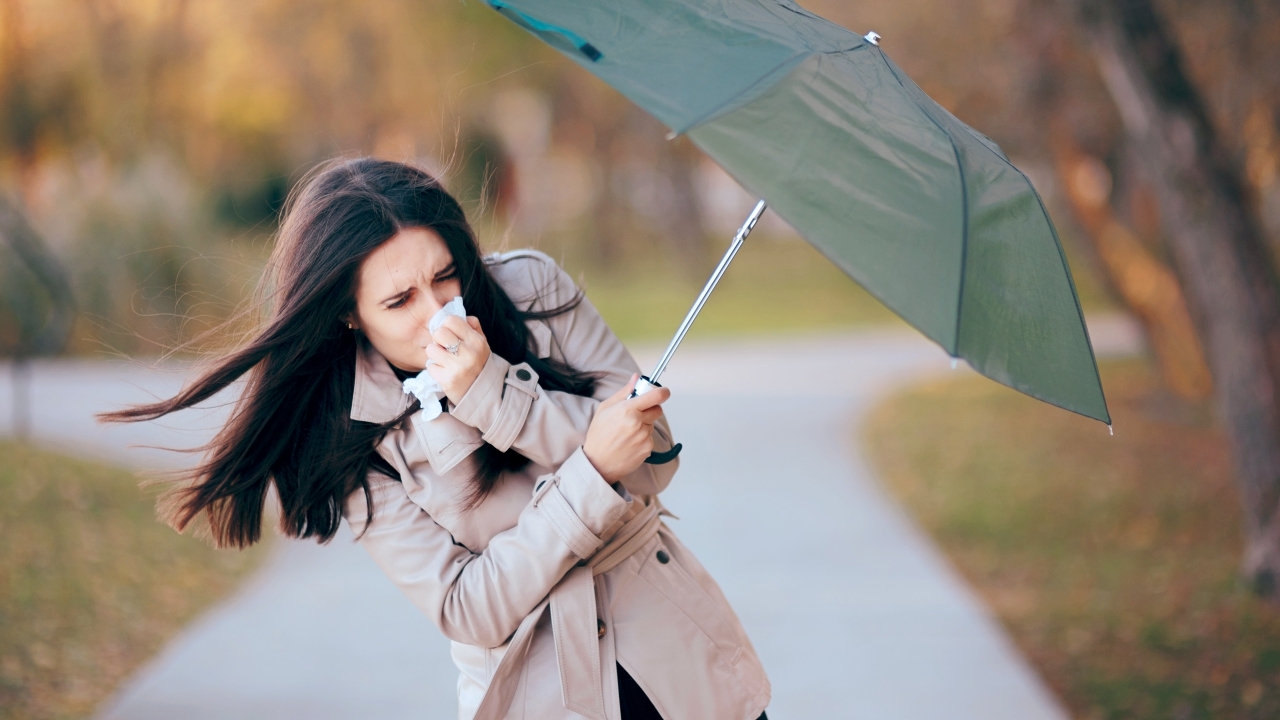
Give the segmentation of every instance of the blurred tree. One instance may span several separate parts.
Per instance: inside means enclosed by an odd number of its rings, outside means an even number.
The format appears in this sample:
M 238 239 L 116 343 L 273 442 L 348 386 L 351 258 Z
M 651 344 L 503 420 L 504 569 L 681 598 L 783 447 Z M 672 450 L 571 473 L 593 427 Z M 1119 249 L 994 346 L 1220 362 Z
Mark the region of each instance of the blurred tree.
M 629 101 L 623 100 L 626 109 L 613 119 L 614 125 L 604 132 L 611 142 L 607 157 L 606 181 L 603 191 L 608 196 L 598 212 L 613 214 L 613 222 L 622 226 L 612 242 L 625 244 L 640 239 L 644 253 L 669 260 L 676 274 L 697 281 L 705 280 L 709 240 L 696 188 L 697 169 L 704 156 L 686 137 L 667 140 L 668 129 Z
M 581 71 L 574 67 L 557 84 L 553 98 L 558 142 L 590 157 L 600 170 L 592 213 L 591 256 L 599 266 L 615 266 L 633 262 L 651 262 L 654 257 L 665 256 L 677 272 L 701 280 L 706 268 L 707 233 L 696 185 L 696 172 L 705 156 L 684 137 L 668 142 L 666 127 L 598 80 L 582 82 Z
M 685 136 L 669 141 L 663 139 L 663 144 L 656 152 L 656 172 L 667 195 L 661 203 L 662 212 L 657 215 L 657 229 L 680 262 L 680 266 L 687 269 L 686 273 L 698 279 L 704 274 L 708 242 L 706 226 L 697 192 L 696 177 L 703 155 Z M 721 242 L 727 247 L 728 241 L 722 238 Z
M 0 281 L 0 354 L 10 358 L 13 399 L 12 426 L 17 437 L 26 437 L 30 426 L 29 361 L 32 356 L 55 354 L 65 347 L 75 313 L 69 273 L 29 222 L 24 204 L 20 199 L 0 194 L 0 236 L 7 246 Z M 75 119 L 78 98 L 75 85 L 62 76 L 40 88 L 34 76 L 36 72 L 20 32 L 21 9 L 15 0 L 9 0 L 0 6 L 0 68 L 0 147 L 10 160 L 20 185 L 29 181 L 42 145 L 65 143 L 79 131 Z
M 575 258 L 621 266 L 657 245 L 663 250 L 650 255 L 698 273 L 706 242 L 691 178 L 700 154 L 683 142 L 664 142 L 664 128 L 484 4 L 446 0 L 392 0 L 367 5 L 335 0 L 174 0 L 0 0 L 0 185 L 18 189 L 23 213 L 67 265 L 85 311 L 74 335 L 74 350 L 164 351 L 227 315 L 246 297 L 290 187 L 316 162 L 343 154 L 373 154 L 425 164 L 471 201 L 486 234 L 521 244 L 538 244 Z M 492 100 L 516 91 L 551 99 L 551 144 L 516 149 L 493 123 Z M 505 117 L 505 124 L 538 123 L 537 117 Z
M 293 182 L 314 162 L 342 153 L 377 154 L 439 166 L 435 158 L 449 156 L 451 120 L 487 94 L 472 88 L 516 70 L 522 83 L 539 82 L 550 75 L 536 44 L 480 3 L 395 0 L 363 7 L 333 0 L 262 0 L 156 3 L 140 0 L 0 0 L 0 187 L 16 188 L 17 209 L 45 239 L 50 254 L 62 257 L 89 311 L 75 333 L 76 349 L 167 350 L 230 313 L 254 282 L 277 214 Z M 0 292 L 21 296 L 21 284 L 11 272 Z
M 1130 212 L 1139 198 L 1149 198 L 1145 183 L 1134 172 L 1124 135 L 1088 50 L 1076 42 L 1070 18 L 1054 0 L 1022 0 L 1014 26 L 1015 41 L 1024 56 L 1025 81 L 1017 94 L 1036 127 L 1040 128 L 1057 175 L 1056 189 L 1070 211 L 1102 276 L 1117 297 L 1140 321 L 1167 388 L 1186 400 L 1204 399 L 1212 392 L 1211 376 L 1178 279 L 1164 258 L 1160 228 L 1149 212 Z
M 1211 376 L 1177 277 L 1157 255 L 1143 243 L 1138 234 L 1113 211 L 1110 199 L 1112 175 L 1101 159 L 1086 154 L 1071 142 L 1068 130 L 1057 133 L 1055 157 L 1063 192 L 1077 220 L 1093 244 L 1102 265 L 1117 293 L 1142 324 L 1166 385 L 1179 396 L 1193 400 L 1206 398 L 1213 392 Z
M 29 363 L 31 357 L 59 353 L 64 347 L 74 319 L 75 308 L 69 275 L 57 257 L 50 253 L 17 204 L 7 197 L 0 196 L 0 233 L 8 247 L 0 298 L 0 353 L 11 358 L 13 394 L 12 421 L 15 436 L 25 437 L 30 430 Z
M 1186 70 L 1184 55 L 1170 26 L 1150 0 L 1074 0 L 1091 38 L 1093 53 L 1124 127 L 1154 189 L 1171 252 L 1206 347 L 1222 417 L 1231 438 L 1237 478 L 1246 519 L 1246 544 L 1242 569 L 1259 593 L 1280 599 L 1280 406 L 1280 284 L 1265 233 L 1257 217 L 1241 163 L 1216 128 L 1204 99 Z
M 509 216 L 517 196 L 515 169 L 500 140 L 483 128 L 472 126 L 460 137 L 458 152 L 454 159 L 450 190 L 459 200 L 472 218 L 504 218 Z

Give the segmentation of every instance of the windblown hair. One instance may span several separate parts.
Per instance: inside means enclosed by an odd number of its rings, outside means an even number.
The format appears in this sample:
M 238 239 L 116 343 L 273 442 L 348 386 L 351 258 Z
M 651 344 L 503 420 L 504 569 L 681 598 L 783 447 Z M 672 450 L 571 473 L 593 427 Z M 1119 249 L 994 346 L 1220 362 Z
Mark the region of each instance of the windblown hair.
M 100 420 L 120 422 L 152 420 L 203 402 L 247 375 L 230 420 L 204 449 L 206 460 L 160 499 L 161 515 L 180 532 L 204 512 L 215 546 L 247 547 L 260 539 L 263 512 L 272 483 L 281 503 L 281 530 L 288 536 L 329 541 L 339 528 L 343 503 L 352 492 L 363 491 L 374 519 L 367 476 L 371 469 L 395 478 L 397 473 L 374 449 L 386 434 L 418 409 L 416 401 L 401 417 L 382 425 L 350 419 L 358 343 L 366 341 L 344 324 L 355 308 L 354 292 L 361 261 L 404 228 L 431 228 L 442 237 L 456 264 L 467 312 L 477 317 L 493 352 L 514 364 L 529 362 L 544 388 L 590 396 L 596 377 L 554 360 L 535 357 L 525 320 L 549 318 L 572 310 L 583 300 L 580 294 L 563 306 L 540 312 L 521 312 L 489 273 L 462 208 L 431 175 L 410 165 L 368 158 L 334 161 L 320 167 L 290 197 L 261 292 L 271 311 L 250 342 L 213 362 L 199 377 L 171 399 L 99 415 Z M 468 506 L 477 505 L 499 482 L 504 471 L 515 471 L 530 461 L 513 450 L 502 452 L 487 443 L 476 451 L 476 473 Z

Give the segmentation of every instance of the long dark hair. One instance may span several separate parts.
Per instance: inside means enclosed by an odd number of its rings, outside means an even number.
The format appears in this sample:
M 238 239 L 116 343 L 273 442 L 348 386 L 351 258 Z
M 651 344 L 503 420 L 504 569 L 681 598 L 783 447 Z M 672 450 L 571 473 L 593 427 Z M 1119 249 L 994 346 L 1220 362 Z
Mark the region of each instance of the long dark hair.
M 423 226 L 441 235 L 454 259 L 468 313 L 477 316 L 493 352 L 514 364 L 527 362 L 536 370 L 542 387 L 587 396 L 594 391 L 595 377 L 553 359 L 539 359 L 531 349 L 526 319 L 543 319 L 567 312 L 581 302 L 581 294 L 565 305 L 541 312 L 521 311 L 491 276 L 461 207 L 431 174 L 405 164 L 363 157 L 324 164 L 290 196 L 262 289 L 262 299 L 270 305 L 269 316 L 249 342 L 215 361 L 196 380 L 171 399 L 99 415 L 105 421 L 148 421 L 203 402 L 247 374 L 245 386 L 230 419 L 205 449 L 207 459 L 161 498 L 161 515 L 180 531 L 205 512 L 213 542 L 219 546 L 245 547 L 258 541 L 269 488 L 274 482 L 281 505 L 281 530 L 289 536 L 329 541 L 337 531 L 345 498 L 359 489 L 371 500 L 367 476 L 371 469 L 397 478 L 395 471 L 374 449 L 386 434 L 419 408 L 416 401 L 401 417 L 382 425 L 350 419 L 359 336 L 342 321 L 353 312 L 357 271 L 364 258 L 403 229 Z M 485 444 L 475 452 L 476 474 L 468 506 L 476 505 L 495 487 L 504 471 L 516 470 L 529 462 L 522 455 Z

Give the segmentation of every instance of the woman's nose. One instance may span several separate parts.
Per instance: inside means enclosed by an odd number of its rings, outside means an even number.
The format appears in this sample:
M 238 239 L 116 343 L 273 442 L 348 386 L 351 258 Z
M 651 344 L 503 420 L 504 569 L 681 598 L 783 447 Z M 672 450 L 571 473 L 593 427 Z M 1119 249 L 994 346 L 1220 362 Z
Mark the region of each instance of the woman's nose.
M 420 324 L 423 329 L 428 329 L 431 318 L 444 307 L 440 302 L 433 297 L 424 293 L 425 296 L 417 306 L 415 314 L 415 320 Z

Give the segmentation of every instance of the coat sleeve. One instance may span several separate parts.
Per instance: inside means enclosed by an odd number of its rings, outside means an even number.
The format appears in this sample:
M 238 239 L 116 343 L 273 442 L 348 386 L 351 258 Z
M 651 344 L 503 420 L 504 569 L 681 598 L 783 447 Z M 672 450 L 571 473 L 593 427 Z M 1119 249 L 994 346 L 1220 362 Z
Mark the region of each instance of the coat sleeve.
M 373 471 L 368 475 L 374 520 L 367 522 L 368 506 L 364 492 L 356 491 L 346 501 L 343 514 L 359 540 L 386 575 L 452 640 L 471 645 L 496 648 L 508 640 L 519 624 L 574 564 L 593 555 L 605 541 L 600 537 L 623 517 L 630 503 L 595 471 L 581 451 L 572 454 L 555 474 L 539 477 L 531 500 L 522 511 L 515 526 L 493 537 L 485 550 L 477 554 L 454 542 L 452 535 L 409 498 L 400 482 Z
M 585 397 L 542 388 L 536 372 L 525 363 L 513 366 L 494 352 L 467 393 L 451 411 L 455 418 L 480 430 L 485 441 L 503 451 L 512 448 L 544 467 L 557 467 L 582 446 L 589 425 L 600 402 L 626 385 L 632 374 L 641 370 L 592 304 L 584 297 L 575 309 L 546 321 L 565 361 L 576 369 L 599 374 L 593 397 Z M 531 253 L 518 259 L 528 267 L 534 300 L 533 307 L 546 310 L 566 304 L 578 296 L 578 289 L 566 273 L 545 255 Z M 678 467 L 678 460 L 662 465 L 644 464 L 621 482 L 632 494 L 655 495 L 666 489 Z M 675 444 L 665 416 L 654 425 L 654 444 L 656 452 L 669 449 Z M 521 308 L 531 304 L 512 297 Z

